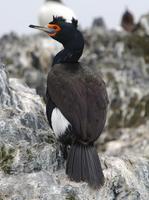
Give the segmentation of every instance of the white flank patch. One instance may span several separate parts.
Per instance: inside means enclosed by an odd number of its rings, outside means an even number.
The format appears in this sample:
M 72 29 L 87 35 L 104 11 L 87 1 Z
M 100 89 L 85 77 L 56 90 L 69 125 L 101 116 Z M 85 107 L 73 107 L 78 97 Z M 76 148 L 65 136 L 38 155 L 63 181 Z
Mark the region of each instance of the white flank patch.
M 64 134 L 66 130 L 70 124 L 69 122 L 64 116 L 58 108 L 54 108 L 52 112 L 51 118 L 51 122 L 53 130 L 57 137 L 63 134 L 63 132 Z

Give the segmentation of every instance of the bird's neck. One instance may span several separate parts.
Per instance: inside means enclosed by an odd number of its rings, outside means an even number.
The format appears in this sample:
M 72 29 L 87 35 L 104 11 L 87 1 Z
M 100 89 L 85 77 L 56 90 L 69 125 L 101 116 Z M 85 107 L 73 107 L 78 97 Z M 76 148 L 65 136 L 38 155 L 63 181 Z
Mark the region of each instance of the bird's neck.
M 71 41 L 67 43 L 63 43 L 64 49 L 59 52 L 55 57 L 53 62 L 53 66 L 54 64 L 65 63 L 77 63 L 83 52 L 84 46 L 84 40 L 82 35 L 76 35 L 78 36 Z
M 77 63 L 82 54 L 82 51 L 84 50 L 78 50 L 68 49 L 64 48 L 63 50 L 58 53 L 55 57 L 53 61 L 53 66 L 54 64 L 65 63 Z

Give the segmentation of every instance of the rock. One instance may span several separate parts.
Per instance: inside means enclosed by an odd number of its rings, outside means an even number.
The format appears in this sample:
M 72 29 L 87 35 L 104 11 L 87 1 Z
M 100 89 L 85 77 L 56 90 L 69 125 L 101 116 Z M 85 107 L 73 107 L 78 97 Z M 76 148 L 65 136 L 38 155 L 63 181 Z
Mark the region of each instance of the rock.
M 47 164 L 44 168 L 49 167 L 49 163 L 53 161 L 56 154 L 55 148 L 48 144 L 53 142 L 53 136 L 50 129 L 45 116 L 45 109 L 43 104 L 39 96 L 37 96 L 35 90 L 31 89 L 24 85 L 17 79 L 8 79 L 5 69 L 4 65 L 0 64 L 0 81 L 1 85 L 0 104 L 1 109 L 0 116 L 0 163 L 0 167 L 5 173 L 12 174 L 16 174 L 21 171 L 22 172 L 27 168 L 28 172 L 31 167 L 26 165 L 27 161 L 31 160 L 32 156 L 32 151 L 37 150 L 37 146 L 39 147 L 38 152 L 36 156 L 39 160 L 43 153 L 46 157 L 46 151 L 48 159 L 46 160 Z M 39 164 L 35 160 L 35 164 L 31 164 L 33 169 Z
M 105 22 L 104 22 L 103 18 L 99 17 L 100 18 L 95 18 L 93 22 L 93 27 L 97 27 L 95 26 L 99 27 L 106 28 Z
M 145 159 L 141 157 L 139 157 L 127 155 L 121 158 L 115 157 L 105 157 L 106 162 L 105 163 L 106 167 L 108 168 L 104 171 L 106 176 L 109 177 L 108 180 L 110 179 L 113 181 L 107 181 L 105 185 L 100 191 L 100 193 L 98 199 L 106 199 L 110 200 L 115 199 L 124 199 L 135 200 L 140 199 L 144 200 L 148 198 L 149 193 L 148 186 L 145 184 L 149 181 L 147 177 L 148 172 L 149 168 L 149 163 L 148 159 Z
M 145 200 L 148 198 L 149 192 L 148 186 L 149 182 L 148 176 L 149 170 L 149 161 L 147 155 L 142 156 L 142 154 L 129 155 L 127 150 L 121 157 L 120 154 L 115 155 L 115 152 L 110 150 L 110 142 L 107 146 L 107 149 L 101 158 L 105 176 L 105 184 L 101 189 L 96 191 L 89 188 L 86 183 L 79 183 L 71 182 L 67 177 L 64 171 L 63 162 L 58 150 L 58 146 L 50 129 L 44 113 L 44 106 L 39 96 L 35 94 L 35 90 L 29 88 L 18 80 L 13 78 L 9 79 L 6 73 L 4 65 L 0 65 L 0 82 L 4 84 L 1 88 L 1 97 L 0 128 L 0 198 L 7 200 L 12 199 L 25 200 L 36 199 L 34 200 L 49 199 L 61 199 L 63 200 L 68 199 L 89 200 L 96 199 L 108 200 L 116 199 Z M 123 144 L 121 147 L 117 145 L 117 149 L 122 150 Z M 141 145 L 141 138 L 137 145 Z M 123 139 L 125 142 L 125 138 L 123 134 Z M 6 99 L 8 99 L 8 103 L 6 103 Z
M 145 15 L 141 16 L 140 20 L 139 21 L 140 24 L 145 34 L 149 36 L 149 13 L 148 13 Z
M 147 36 L 148 38 L 149 34 L 149 13 L 142 15 L 139 20 L 138 23 L 137 23 L 134 31 L 137 35 L 145 37 L 143 36 Z
M 125 154 L 126 155 L 135 154 L 140 156 L 142 155 L 146 157 L 147 158 L 149 158 L 149 140 L 148 133 L 149 123 L 148 123 L 135 128 L 122 128 L 118 129 L 110 134 L 107 132 L 106 132 L 103 134 L 101 136 L 99 140 L 99 151 L 104 150 L 104 153 L 107 155 L 117 156 Z
M 59 171 L 54 173 L 51 173 L 47 171 L 42 171 L 31 173 L 21 174 L 13 176 L 8 176 L 0 175 L 1 177 L 0 182 L 1 186 L 0 190 L 1 198 L 10 199 L 23 199 L 27 200 L 32 199 L 51 199 L 55 200 L 60 199 L 64 200 L 67 199 L 90 200 L 96 199 L 101 200 L 123 199 L 138 200 L 136 199 L 146 200 L 149 194 L 148 187 L 149 182 L 148 178 L 149 165 L 148 161 L 144 158 L 140 157 L 134 157 L 125 157 L 121 158 L 115 157 L 106 157 L 102 160 L 105 167 L 104 172 L 106 179 L 105 185 L 99 191 L 95 191 L 91 189 L 84 183 L 74 183 L 67 180 L 63 171 Z
M 24 36 L 18 37 L 16 34 L 12 33 L 11 34 L 2 36 L 2 38 L 0 38 L 0 47 L 1 45 L 0 54 L 0 60 L 4 62 L 11 77 L 20 78 L 22 78 L 26 83 L 29 86 L 36 89 L 38 94 L 42 96 L 45 96 L 46 80 L 47 73 L 50 68 L 52 61 L 53 54 L 55 54 L 61 47 L 62 46 L 56 43 L 53 43 L 53 40 L 47 37 L 46 38 L 44 34 L 42 35 Z

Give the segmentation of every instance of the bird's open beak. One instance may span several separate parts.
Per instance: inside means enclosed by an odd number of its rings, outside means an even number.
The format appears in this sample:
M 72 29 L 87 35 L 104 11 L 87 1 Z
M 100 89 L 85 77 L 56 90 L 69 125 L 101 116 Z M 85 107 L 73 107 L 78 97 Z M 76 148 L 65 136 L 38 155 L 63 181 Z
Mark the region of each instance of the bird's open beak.
M 59 32 L 60 31 L 60 27 L 54 24 L 48 24 L 47 28 L 46 26 L 42 26 L 30 25 L 28 26 L 31 28 L 37 29 L 45 32 L 48 33 L 49 37 L 50 35 L 51 37 L 56 35 L 58 31 Z

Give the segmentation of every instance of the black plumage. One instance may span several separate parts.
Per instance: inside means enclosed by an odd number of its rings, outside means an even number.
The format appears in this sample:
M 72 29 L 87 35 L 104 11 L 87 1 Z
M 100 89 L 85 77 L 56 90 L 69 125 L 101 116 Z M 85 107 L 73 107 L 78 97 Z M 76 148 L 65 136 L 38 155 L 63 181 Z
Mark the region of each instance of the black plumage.
M 135 27 L 135 22 L 133 14 L 127 9 L 122 16 L 121 23 L 121 25 L 125 31 L 129 32 L 133 32 Z
M 66 118 L 71 124 L 78 139 L 83 141 L 92 142 L 96 140 L 103 129 L 105 123 L 106 117 L 107 95 L 104 82 L 102 80 L 98 70 L 92 68 L 88 68 L 87 66 L 80 65 L 80 63 L 74 63 L 68 64 L 57 64 L 53 67 L 49 73 L 47 83 L 47 103 L 48 105 L 51 98 L 54 103 L 58 107 Z M 70 64 L 71 66 L 73 70 L 70 69 Z
M 70 124 L 68 129 L 61 135 L 59 139 L 65 146 L 70 145 L 70 150 L 68 153 L 66 164 L 66 173 L 70 179 L 78 182 L 83 181 L 87 181 L 91 187 L 98 188 L 104 184 L 104 177 L 98 155 L 94 145 L 94 143 L 100 135 L 105 125 L 108 101 L 106 87 L 99 70 L 95 67 L 91 66 L 86 66 L 85 64 L 78 62 L 79 59 L 82 54 L 84 46 L 84 40 L 82 34 L 77 28 L 77 20 L 72 19 L 72 23 L 67 23 L 63 18 L 59 17 L 58 18 L 54 17 L 52 22 L 49 23 L 47 31 L 44 26 L 43 30 L 47 33 L 49 30 L 49 36 L 63 44 L 64 49 L 55 56 L 52 67 L 48 75 L 47 82 L 47 104 L 46 108 L 48 121 L 52 129 L 51 116 L 54 108 L 58 108 Z M 42 27 L 33 26 L 41 30 Z M 53 36 L 53 30 L 55 30 L 55 34 Z

